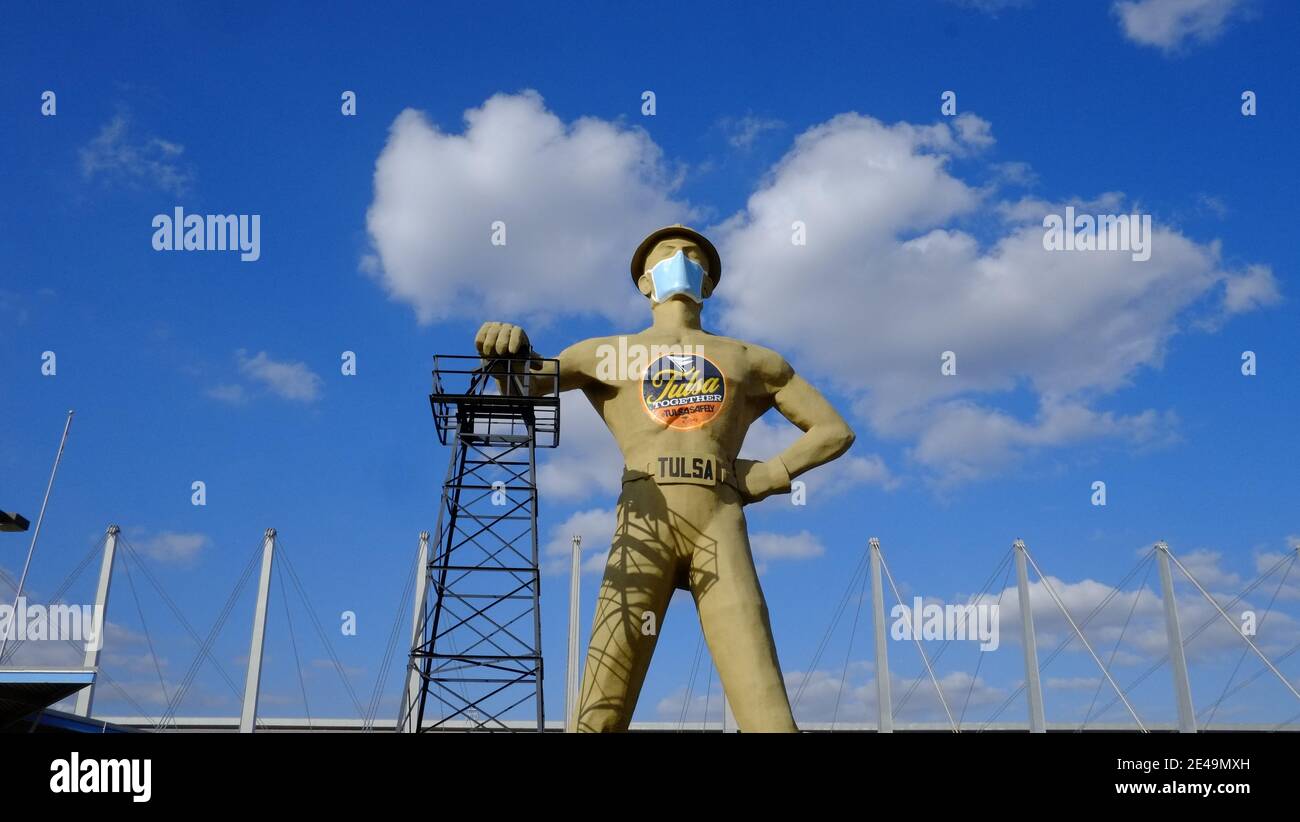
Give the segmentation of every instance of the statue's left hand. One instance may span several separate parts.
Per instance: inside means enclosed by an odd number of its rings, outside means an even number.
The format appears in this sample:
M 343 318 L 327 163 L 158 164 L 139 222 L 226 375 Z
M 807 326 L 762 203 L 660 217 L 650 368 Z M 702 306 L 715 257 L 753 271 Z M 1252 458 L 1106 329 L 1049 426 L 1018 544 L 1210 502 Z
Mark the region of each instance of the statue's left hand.
M 475 347 L 479 354 L 485 357 L 501 357 L 530 356 L 532 352 L 528 336 L 522 327 L 510 323 L 500 322 L 484 322 L 476 334 Z
M 774 494 L 789 492 L 791 487 L 790 475 L 778 457 L 767 461 L 758 461 L 739 459 L 735 460 L 735 473 L 743 504 L 749 504 L 759 501 Z

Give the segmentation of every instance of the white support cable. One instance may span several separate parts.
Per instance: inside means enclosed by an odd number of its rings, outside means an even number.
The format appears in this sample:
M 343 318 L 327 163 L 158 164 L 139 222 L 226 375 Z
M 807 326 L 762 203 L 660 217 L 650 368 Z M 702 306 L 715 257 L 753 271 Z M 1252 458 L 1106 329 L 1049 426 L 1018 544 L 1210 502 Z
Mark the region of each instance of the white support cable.
M 936 689 L 936 692 L 954 733 L 959 733 L 960 729 L 943 695 L 941 686 L 936 677 L 919 639 L 914 635 L 913 640 L 922 659 L 928 674 Z M 897 601 L 902 605 L 902 600 L 894 580 L 883 555 L 883 550 L 879 552 L 881 565 L 889 582 Z
M 830 730 L 834 731 L 838 716 L 838 712 L 847 679 L 848 668 L 851 660 L 853 646 L 856 636 L 857 627 L 861 614 L 863 602 L 866 592 L 867 577 L 864 577 L 859 593 L 857 607 L 854 612 L 854 616 L 845 653 L 845 659 L 836 695 Z M 878 677 L 882 673 L 878 668 L 877 673 Z M 887 669 L 883 675 L 888 676 Z M 878 540 L 876 544 L 878 554 Z
M 1171 551 L 1166 549 L 1166 553 L 1197 589 L 1249 646 L 1267 667 L 1299 701 L 1300 693 L 1291 683 L 1273 664 L 1267 657 L 1240 628 L 1236 623 L 1219 605 L 1213 598 L 1200 584 Z
M 1147 570 L 1139 584 L 1124 623 L 1108 657 L 1108 665 L 1113 664 L 1133 617 L 1136 612 L 1137 606 L 1144 592 L 1146 583 L 1150 573 L 1150 568 L 1148 564 Z M 1098 681 L 1096 690 L 1085 716 L 1076 732 L 1083 732 L 1092 716 L 1092 712 L 1101 693 L 1102 682 Z M 1149 555 L 1143 563 L 1149 563 L 1153 555 Z
M 417 562 L 411 572 L 406 576 L 397 610 L 392 623 L 383 655 L 377 669 L 376 678 L 366 710 L 364 726 L 367 731 L 373 730 L 395 654 L 400 637 L 404 616 L 413 592 L 417 585 L 419 575 L 425 571 L 417 556 Z M 409 678 L 404 678 L 404 688 L 402 700 L 403 709 L 407 700 L 405 695 L 409 690 Z M 427 531 L 424 538 L 420 541 L 417 555 L 427 549 Z M 403 665 L 403 674 L 407 673 L 406 665 Z M 406 664 L 409 665 L 409 647 Z M 401 719 L 397 725 L 401 730 Z M 416 618 L 418 628 L 418 614 Z
M 70 425 L 75 412 L 69 409 L 56 456 L 22 570 L 16 588 L 13 609 L 16 613 L 21 599 L 36 547 L 57 473 L 61 463 L 69 433 Z M 4 659 L 4 651 L 8 643 L 8 631 L 5 636 L 0 638 L 0 659 Z
M 304 701 L 304 712 L 309 733 L 315 730 L 312 724 L 310 708 L 304 677 L 291 616 L 287 594 L 284 583 L 284 576 L 280 575 L 278 579 L 281 593 L 281 600 L 283 607 L 294 659 L 300 691 Z M 369 726 L 363 722 L 363 730 L 369 730 Z
M 63 604 L 63 597 L 96 556 L 100 555 L 107 538 L 106 534 L 90 549 L 77 566 L 72 569 L 55 592 L 49 597 L 49 605 Z M 16 640 L 9 645 L 6 655 L 0 658 L 0 665 L 4 665 L 7 661 L 12 659 L 24 644 L 26 640 Z M 0 581 L 2 581 L 16 592 L 18 588 L 18 582 L 0 568 Z
M 1237 693 L 1257 680 L 1259 676 L 1265 673 L 1267 669 L 1260 668 L 1251 676 L 1233 686 L 1224 696 L 1230 696 Z M 1277 662 L 1284 661 L 1292 656 L 1300 650 L 1300 643 L 1296 643 L 1290 647 L 1287 651 L 1279 655 Z M 1211 707 L 1205 707 L 1198 714 L 1198 718 L 1211 711 Z M 1300 718 L 1299 714 L 1296 718 Z M 1208 727 L 1208 719 L 1206 723 Z
M 124 552 L 122 559 L 122 568 L 128 583 L 144 633 L 149 653 L 158 677 L 164 704 L 169 700 L 169 695 L 156 651 L 138 594 L 130 570 L 129 555 Z
M 1226 607 L 1231 608 L 1243 601 L 1254 589 L 1258 587 L 1283 565 L 1294 559 L 1284 556 L 1271 567 L 1262 573 L 1249 585 L 1233 598 Z M 1129 683 L 1128 689 L 1136 688 L 1169 659 L 1167 652 L 1148 668 L 1145 672 Z M 1188 644 L 1193 641 L 1211 625 L 1218 621 L 1214 614 L 1196 629 L 1184 637 L 1184 643 Z M 1115 701 L 1113 700 L 1104 707 L 1100 713 L 1104 713 L 1112 707 Z M 1103 602 L 1107 601 L 1117 592 L 1113 591 Z M 1082 623 L 1086 626 L 1091 616 Z M 1094 610 L 1094 614 L 1099 612 L 1100 606 Z M 1300 645 L 1296 645 L 1296 649 L 1300 649 Z M 1135 570 L 1141 565 L 1135 566 Z
M 711 702 L 711 695 L 713 676 L 715 672 L 715 667 L 710 656 L 710 666 L 707 674 L 706 683 L 706 697 L 704 709 L 700 727 L 700 731 L 707 731 L 708 727 L 708 722 L 709 710 Z
M 692 698 L 701 660 L 705 646 L 705 637 L 701 631 L 694 654 L 690 674 L 676 731 L 680 733 L 684 731 Z
M 305 588 L 290 559 L 288 550 L 277 534 L 273 534 L 274 542 L 281 558 L 281 564 L 305 609 L 310 620 L 359 717 L 364 721 L 367 712 L 362 706 L 328 635 L 322 626 Z
M 1004 565 L 1011 563 L 1012 551 L 1009 550 L 995 567 L 993 571 L 977 593 L 969 599 L 974 602 L 986 596 L 992 596 L 988 589 Z M 921 681 L 919 675 L 912 683 L 903 697 L 895 708 L 901 711 Z M 945 640 L 935 656 L 933 663 L 937 664 L 941 659 L 948 648 L 952 646 L 954 640 Z M 999 607 L 1005 590 L 1006 582 L 1010 575 L 1012 568 L 1008 566 L 998 597 Z M 958 716 L 958 724 L 963 723 L 964 709 L 963 714 Z M 975 682 L 974 677 L 971 684 L 973 689 Z M 982 664 L 983 654 L 980 658 Z
M 803 676 L 791 704 L 792 709 L 797 708 L 807 685 L 811 677 L 811 672 L 816 670 L 834 632 L 852 595 L 852 591 L 857 583 L 858 575 L 867 572 L 869 554 L 864 553 L 853 573 L 833 616 L 831 622 L 818 645 L 808 669 L 808 675 Z
M 958 717 L 958 727 L 960 728 L 970 704 L 974 689 L 978 681 L 978 677 L 985 655 L 981 653 L 971 680 L 961 713 Z M 1007 587 L 1006 584 L 1012 572 L 1012 567 L 1008 564 L 999 592 L 995 608 L 999 610 Z M 998 568 L 1010 558 L 1010 551 Z M 985 595 L 981 591 L 980 598 Z
M 124 556 L 135 562 L 137 569 L 142 572 L 162 601 L 200 649 L 206 647 L 203 641 L 158 580 L 152 574 L 137 551 L 126 537 L 119 534 L 119 539 L 126 550 Z M 221 676 L 236 699 L 242 695 L 233 680 L 209 649 L 206 653 L 208 659 Z
M 1249 649 L 1243 649 L 1237 664 L 1224 687 L 1223 691 L 1215 702 L 1198 713 L 1198 720 L 1203 714 L 1209 713 L 1206 725 L 1212 722 L 1220 706 L 1230 693 L 1235 693 L 1236 689 L 1230 691 L 1237 676 L 1249 653 Z M 1269 615 L 1289 576 L 1292 566 L 1289 565 L 1279 582 L 1263 614 L 1259 619 L 1257 626 L 1257 631 L 1262 628 L 1264 621 Z M 1290 653 L 1279 656 L 1278 662 L 1284 661 Z M 1296 547 L 1297 554 L 1300 554 L 1300 543 Z M 1293 566 L 1296 557 L 1292 557 Z
M 257 551 L 253 554 L 218 616 L 211 627 L 207 636 L 200 645 L 198 653 L 187 671 L 178 688 L 174 692 L 165 712 L 159 721 L 156 730 L 163 730 L 168 722 L 172 722 L 181 703 L 191 687 L 205 657 L 211 657 L 216 664 L 215 659 L 210 653 L 210 649 L 230 615 L 239 594 L 255 569 L 262 547 L 259 542 Z M 240 694 L 236 689 L 236 699 Z
M 117 690 L 121 698 L 136 710 L 137 716 L 147 718 L 147 711 L 106 672 L 101 670 L 97 674 L 97 679 Z M 64 637 L 63 641 L 70 648 L 78 652 L 84 652 L 84 642 Z
M 1025 547 L 1023 551 L 1025 556 L 1038 574 L 1041 582 L 1057 606 L 1061 611 L 1107 680 L 1115 690 L 1118 697 L 1123 703 L 1143 733 L 1149 732 L 1125 696 L 1123 691 L 1111 676 L 1108 670 L 1094 651 L 1060 599 L 1039 566 Z

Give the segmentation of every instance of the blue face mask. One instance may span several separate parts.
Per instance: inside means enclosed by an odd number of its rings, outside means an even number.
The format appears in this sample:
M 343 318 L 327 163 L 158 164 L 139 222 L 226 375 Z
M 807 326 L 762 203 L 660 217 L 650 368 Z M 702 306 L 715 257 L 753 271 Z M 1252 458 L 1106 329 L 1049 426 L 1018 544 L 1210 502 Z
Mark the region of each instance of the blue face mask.
M 702 287 L 705 273 L 701 265 L 688 258 L 680 249 L 675 255 L 656 264 L 650 271 L 652 282 L 652 298 L 657 303 L 661 303 L 678 294 L 683 294 L 698 303 L 703 303 Z

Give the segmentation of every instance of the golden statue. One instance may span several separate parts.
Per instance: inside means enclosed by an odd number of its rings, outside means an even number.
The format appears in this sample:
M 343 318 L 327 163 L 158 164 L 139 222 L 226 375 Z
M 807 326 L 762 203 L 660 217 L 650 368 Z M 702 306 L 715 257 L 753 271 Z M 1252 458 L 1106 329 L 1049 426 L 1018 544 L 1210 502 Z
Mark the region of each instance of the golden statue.
M 581 389 L 618 442 L 625 464 L 617 507 L 617 524 L 600 591 L 580 695 L 577 723 L 578 731 L 627 730 L 671 596 L 677 587 L 692 592 L 703 631 L 740 730 L 777 733 L 796 731 L 747 534 L 744 505 L 790 490 L 792 478 L 843 454 L 855 440 L 851 428 L 821 394 L 773 350 L 703 331 L 700 310 L 721 279 L 721 260 L 713 244 L 696 231 L 679 225 L 656 230 L 641 243 L 631 261 L 632 280 L 650 303 L 652 325 L 634 335 L 585 339 L 559 354 L 559 390 Z M 780 455 L 766 461 L 736 460 L 748 427 L 772 407 L 805 433 Z M 476 334 L 476 349 L 484 357 L 537 357 L 522 327 L 489 321 Z M 548 371 L 543 364 L 533 390 L 543 390 Z

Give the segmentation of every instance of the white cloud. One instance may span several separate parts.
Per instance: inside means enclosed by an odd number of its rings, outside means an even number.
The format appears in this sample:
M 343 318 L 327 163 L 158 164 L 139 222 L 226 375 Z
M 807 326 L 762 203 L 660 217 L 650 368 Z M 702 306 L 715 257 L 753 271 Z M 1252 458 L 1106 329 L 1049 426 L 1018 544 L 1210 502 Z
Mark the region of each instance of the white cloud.
M 758 137 L 766 132 L 778 130 L 786 125 L 778 119 L 759 117 L 751 114 L 740 118 L 723 118 L 719 124 L 727 136 L 728 143 L 734 148 L 742 150 L 747 150 L 751 148 Z
M 1221 268 L 1218 243 L 1201 244 L 1156 223 L 1150 260 L 1137 263 L 1128 253 L 1044 251 L 1042 219 L 1066 205 L 1038 200 L 996 203 L 949 171 L 952 157 L 977 155 L 992 139 L 988 125 L 972 115 L 966 125 L 888 125 L 860 114 L 844 114 L 803 133 L 738 215 L 717 228 L 730 273 L 720 292 L 727 332 L 777 347 L 802 370 L 836 380 L 879 435 L 916 443 L 910 455 L 938 482 L 970 480 L 1001 469 L 1025 450 L 1108 438 L 1144 442 L 1168 441 L 1173 415 L 1152 408 L 1129 416 L 1094 409 L 1096 400 L 1130 383 L 1141 369 L 1161 366 L 1168 342 L 1180 329 L 1182 314 L 1235 275 Z M 995 407 L 998 396 L 1028 389 L 1038 402 L 1036 416 L 1021 420 Z M 1090 201 L 1070 200 L 1091 213 L 1128 212 L 1123 194 L 1106 193 Z M 978 238 L 957 226 L 991 213 L 1002 221 L 991 237 Z M 957 353 L 957 376 L 942 376 L 939 357 L 947 350 Z M 790 225 L 798 219 L 807 225 L 807 245 L 792 245 Z M 1263 274 L 1253 275 L 1251 293 L 1265 294 Z M 794 284 L 791 272 L 809 272 Z
M 132 529 L 135 536 L 131 543 L 140 553 L 152 559 L 167 563 L 188 563 L 193 561 L 211 542 L 209 537 L 204 534 L 166 531 L 147 536 L 141 529 Z
M 857 482 L 878 485 L 886 490 L 892 490 L 900 484 L 879 455 L 874 454 L 866 456 L 850 456 L 837 461 L 829 473 L 834 475 L 837 469 L 843 471 L 844 479 L 841 483 L 841 488 Z
M 781 534 L 769 532 L 755 532 L 750 535 L 751 546 L 759 573 L 765 570 L 768 562 L 776 560 L 801 560 L 815 558 L 825 554 L 825 549 L 819 540 L 806 529 L 794 534 Z
M 862 485 L 876 486 L 889 491 L 901 485 L 879 454 L 859 454 L 851 452 L 798 478 L 805 483 L 807 502 L 813 504 L 822 499 L 827 499 Z M 793 443 L 802 433 L 797 427 L 774 414 L 757 419 L 748 430 L 739 456 L 743 459 L 764 460 L 777 456 Z M 790 505 L 789 499 L 783 495 L 776 495 L 756 504 L 766 509 Z
M 1229 277 L 1226 281 L 1223 307 L 1226 314 L 1239 314 L 1278 303 L 1281 297 L 1275 278 L 1268 266 L 1252 265 L 1241 275 Z
M 560 411 L 561 429 L 560 446 L 541 455 L 537 483 L 545 498 L 565 502 L 583 501 L 595 497 L 616 497 L 620 491 L 623 459 L 618 447 L 602 420 L 581 392 L 573 391 L 562 394 Z
M 1177 415 L 1170 409 L 1106 410 L 1108 397 L 1162 364 L 1172 338 L 1186 329 L 1212 331 L 1232 316 L 1276 303 L 1282 298 L 1268 266 L 1224 267 L 1218 241 L 1198 242 L 1155 220 L 1151 259 L 1139 263 L 1123 252 L 1047 252 L 1042 247 L 1042 217 L 1071 205 L 1089 213 L 1124 213 L 1140 207 L 1118 191 L 1087 198 L 996 200 L 997 187 L 971 185 L 954 172 L 953 163 L 991 166 L 995 177 L 1026 179 L 1024 166 L 983 157 L 994 141 L 990 123 L 970 113 L 934 125 L 888 124 L 851 112 L 808 129 L 769 172 L 742 211 L 710 229 L 728 266 L 714 311 L 726 333 L 774 346 L 817 383 L 846 393 L 874 435 L 903 444 L 910 464 L 937 485 L 969 481 L 1003 471 L 1034 450 L 1112 442 L 1149 446 L 1176 441 Z M 591 118 L 564 123 L 532 92 L 494 96 L 467 114 L 463 133 L 447 134 L 411 109 L 398 116 L 376 167 L 374 199 L 367 218 L 375 254 L 364 263 L 394 298 L 410 303 L 423 321 L 466 315 L 537 322 L 596 311 L 623 322 L 645 309 L 624 275 L 627 257 L 648 228 L 689 218 L 695 209 L 672 198 L 675 186 L 657 147 L 642 130 Z M 616 492 L 621 457 L 604 428 L 579 398 L 565 403 L 565 446 L 543 462 L 540 481 L 562 500 Z M 889 489 L 901 481 L 880 455 L 855 453 L 808 476 L 807 483 L 870 483 Z M 746 452 L 798 432 L 770 435 L 761 421 L 746 442 Z M 507 224 L 507 246 L 491 246 L 489 225 L 498 218 Z M 1012 413 L 1001 406 L 1012 395 L 1028 396 L 1031 410 Z M 958 376 L 940 375 L 940 355 L 957 353 Z M 791 245 L 791 223 L 807 225 L 807 246 Z
M 1168 650 L 1163 601 L 1153 587 L 1156 571 L 1150 570 L 1148 586 L 1122 590 L 1091 579 L 1069 582 L 1048 574 L 1047 581 L 1103 660 L 1119 642 L 1116 665 L 1128 668 L 1115 676 L 1123 686 L 1135 675 L 1132 666 L 1149 666 L 1164 657 Z M 1247 648 L 1238 634 L 1175 567 L 1176 600 L 1189 661 L 1198 662 L 1229 658 Z M 1086 653 L 1043 582 L 1031 572 L 1029 598 L 1042 659 L 1064 639 L 1073 638 L 1068 650 Z M 1197 549 L 1177 556 L 1202 585 L 1211 591 L 1224 609 L 1246 586 L 1235 573 L 1223 567 L 1220 553 Z M 1277 653 L 1293 645 L 1300 637 L 1300 623 L 1275 607 L 1261 623 L 1254 641 L 1267 653 Z M 1017 590 L 1011 586 L 1000 593 L 1000 636 L 1013 642 L 1019 641 L 1021 620 Z M 1276 582 L 1266 583 L 1236 605 L 1233 611 L 1254 610 L 1262 616 Z M 972 602 L 999 602 L 997 592 Z M 1106 605 L 1084 626 L 1085 620 L 1105 601 Z
M 281 398 L 308 403 L 316 401 L 320 397 L 323 381 L 303 362 L 273 360 L 264 350 L 250 357 L 242 348 L 236 354 L 240 373 Z
M 1011 162 L 993 163 L 992 169 L 998 182 L 1007 185 L 1028 188 L 1036 186 L 1039 182 L 1039 177 L 1030 164 L 1022 161 L 1009 161 Z
M 87 180 L 102 178 L 131 185 L 155 188 L 179 196 L 187 192 L 193 180 L 193 173 L 183 162 L 184 146 L 153 136 L 141 136 L 133 133 L 130 115 L 121 111 L 105 124 L 95 138 L 79 150 L 82 177 Z
M 1290 566 L 1290 573 L 1285 570 L 1289 567 L 1284 563 L 1294 563 L 1300 556 L 1297 552 L 1300 547 L 1300 537 L 1290 536 L 1287 539 L 1289 550 L 1285 552 L 1265 552 L 1255 555 L 1255 570 L 1260 575 L 1277 567 L 1277 581 L 1270 580 L 1267 586 L 1271 596 L 1276 596 L 1279 601 L 1300 601 L 1300 574 L 1296 573 L 1294 565 Z
M 995 17 L 998 13 L 1011 9 L 1024 8 L 1031 4 L 1033 0 L 947 0 L 952 4 L 980 11 Z
M 909 455 L 920 464 L 932 469 L 947 483 L 977 479 L 987 472 L 1012 466 L 1025 452 L 1052 446 L 1063 446 L 1100 439 L 1119 438 L 1137 446 L 1170 441 L 1178 418 L 1170 412 L 1160 414 L 1152 410 L 1129 416 L 1097 412 L 1077 403 L 1064 403 L 1045 397 L 1034 420 L 1025 423 L 1005 413 L 960 400 L 954 400 L 936 405 L 925 429 L 921 430 Z
M 1198 210 L 1203 213 L 1207 213 L 1219 219 L 1225 218 L 1230 212 L 1229 208 L 1222 198 L 1202 192 L 1196 194 L 1194 200 Z
M 632 251 L 650 229 L 676 222 L 689 222 L 693 210 L 671 197 L 676 183 L 663 162 L 659 148 L 642 129 L 585 116 L 567 124 L 549 110 L 535 91 L 497 95 L 465 113 L 466 126 L 461 134 L 445 133 L 418 111 L 406 109 L 393 121 L 387 143 L 376 164 L 373 200 L 366 219 L 374 251 L 362 267 L 377 278 L 393 298 L 411 304 L 422 322 L 461 316 L 518 320 L 590 312 L 624 319 L 645 301 L 632 287 L 626 272 Z M 506 225 L 506 245 L 491 244 L 493 222 Z
M 1156 573 L 1152 568 L 1145 586 L 1121 589 L 1090 579 L 1068 581 L 1049 575 L 1048 581 L 1078 625 L 1104 602 L 1108 603 L 1082 628 L 1090 644 L 1103 660 L 1114 658 L 1110 673 L 1125 688 L 1165 656 L 1168 648 L 1162 599 L 1151 586 Z M 803 689 L 794 713 L 801 722 L 829 721 L 839 700 L 838 719 L 842 722 L 875 721 L 875 685 L 870 661 L 854 661 L 845 680 L 839 667 L 810 671 L 786 671 L 785 680 L 792 700 Z M 1090 693 L 1102 687 L 1096 710 L 1110 703 L 1115 695 L 1076 638 L 1065 648 L 1066 659 L 1048 660 L 1060 642 L 1075 636 L 1045 587 L 1032 573 L 1029 593 L 1046 687 L 1059 691 Z M 1214 662 L 1235 662 L 1247 648 L 1238 635 L 1175 568 L 1177 603 L 1189 661 L 1196 665 Z M 1300 637 L 1300 623 L 1275 607 L 1264 619 L 1264 608 L 1282 574 L 1280 570 L 1231 611 L 1254 610 L 1261 616 L 1256 643 L 1275 660 L 1295 646 Z M 1224 585 L 1226 591 L 1214 594 L 1224 608 L 1246 584 L 1223 564 L 1219 552 L 1198 549 L 1179 557 L 1204 585 Z M 952 597 L 952 601 L 991 604 L 998 601 L 1003 652 L 1019 656 L 1020 616 L 1015 586 L 982 598 Z M 905 720 L 945 721 L 945 717 L 932 685 L 924 677 L 899 717 Z M 960 712 L 972 682 L 970 672 L 947 671 L 936 665 L 943 692 L 955 714 Z M 1011 689 L 976 680 L 970 707 L 1001 705 Z M 661 716 L 679 717 L 686 689 L 680 689 L 658 705 Z M 913 680 L 894 674 L 892 681 L 896 709 Z M 1258 556 L 1258 570 L 1271 569 L 1281 554 Z M 970 710 L 965 721 L 979 725 L 987 719 L 988 711 Z M 1111 705 L 1105 716 L 1123 721 L 1128 718 L 1121 705 Z M 927 643 L 927 652 L 934 663 L 939 643 Z M 698 720 L 701 708 L 693 702 L 689 716 Z M 1234 698 L 1237 703 L 1251 699 L 1250 690 Z M 1139 714 L 1146 721 L 1149 708 L 1139 705 Z M 1080 668 L 1077 674 L 1062 667 Z
M 569 573 L 571 567 L 572 539 L 574 535 L 582 536 L 582 573 L 602 573 L 612 543 L 617 514 L 614 509 L 595 508 L 573 513 L 563 522 L 553 527 L 543 550 L 543 571 L 547 573 Z
M 944 147 L 954 153 L 963 153 L 964 148 L 977 151 L 991 146 L 995 143 L 989 122 L 969 112 L 965 112 L 953 118 L 952 123 L 956 133 L 956 141 Z
M 242 385 L 236 384 L 220 384 L 210 388 L 205 391 L 206 395 L 214 399 L 233 405 L 241 405 L 247 402 L 247 394 Z
M 1090 643 L 1103 660 L 1112 660 L 1111 675 L 1126 689 L 1164 657 L 1168 649 L 1163 608 L 1152 567 L 1144 585 L 1120 589 L 1091 579 L 1069 581 L 1049 575 L 1048 582 L 1079 625 L 1103 602 L 1108 602 L 1083 628 Z M 1128 722 L 1127 714 L 1077 639 L 1066 646 L 1064 657 L 1049 661 L 1058 643 L 1074 634 L 1041 580 L 1033 578 L 1029 587 L 1045 686 L 1059 693 L 1048 721 L 1081 720 L 1092 693 L 1100 691 L 1090 713 L 1091 720 Z M 874 722 L 877 717 L 874 668 L 870 660 L 856 659 L 843 670 L 836 664 L 811 670 L 786 670 L 784 678 L 800 724 L 829 722 L 833 717 L 840 723 Z M 1177 602 L 1189 660 L 1195 667 L 1212 662 L 1234 664 L 1246 647 L 1237 634 L 1176 571 Z M 991 718 L 991 708 L 1002 706 L 1020 681 L 996 684 L 965 670 L 950 670 L 957 664 L 950 655 L 940 665 L 936 655 L 940 643 L 925 643 L 945 698 L 954 714 L 964 714 L 964 726 L 976 730 Z M 722 717 L 716 675 L 711 685 L 703 679 L 709 670 L 707 659 L 691 691 L 679 686 L 654 705 L 659 720 L 680 721 L 685 706 L 686 723 L 697 723 L 706 718 L 715 723 Z M 922 672 L 904 676 L 895 671 L 891 678 L 897 720 L 946 723 L 945 714 L 932 684 Z M 1235 572 L 1223 566 L 1221 553 L 1203 549 L 1180 554 L 1180 560 L 1207 586 L 1225 585 L 1229 590 L 1215 595 L 1223 608 L 1246 585 Z M 1300 623 L 1275 607 L 1260 623 L 1256 643 L 1276 661 L 1300 639 Z M 1019 664 L 1020 617 L 1015 586 L 1001 592 L 999 632 L 1014 673 Z M 1278 572 L 1232 610 L 1253 609 L 1260 615 L 1282 572 Z M 1230 698 L 1219 713 L 1220 718 L 1248 703 L 1258 691 L 1247 690 Z M 989 603 L 1000 601 L 996 590 L 985 599 L 954 595 L 952 602 Z M 1272 567 L 1282 554 L 1258 555 L 1256 565 L 1261 572 Z M 1136 709 L 1145 723 L 1153 720 L 1151 704 L 1139 699 Z M 1019 722 L 1020 702 L 1010 714 L 999 715 L 999 721 Z M 1257 689 L 1277 685 L 1265 673 Z M 842 623 L 835 641 L 844 642 L 846 626 Z M 915 683 L 919 683 L 902 709 L 898 707 Z M 1247 682 L 1245 668 L 1235 682 Z M 1038 563 L 1050 563 L 1050 558 L 1037 556 Z M 1251 659 L 1251 671 L 1263 670 Z M 910 648 L 901 649 L 903 658 L 910 656 Z M 1300 539 L 1291 537 L 1292 551 Z
M 1212 592 L 1219 591 L 1236 591 L 1241 589 L 1244 583 L 1238 574 L 1222 568 L 1222 552 L 1201 548 L 1179 554 L 1178 559 L 1200 584 Z
M 1158 48 L 1167 53 L 1176 52 L 1190 41 L 1208 43 L 1217 39 L 1224 31 L 1229 19 L 1243 10 L 1245 3 L 1241 0 L 1123 0 L 1114 4 L 1113 9 L 1119 18 L 1125 36 L 1133 42 Z
M 821 669 L 808 672 L 788 670 L 785 674 L 786 687 L 793 703 L 798 693 L 798 701 L 793 707 L 796 720 L 801 723 L 875 723 L 878 718 L 874 667 L 869 661 L 853 661 L 846 669 Z M 966 710 L 963 726 L 975 721 L 973 717 L 985 713 L 974 709 L 987 708 L 1000 704 L 1009 692 L 1004 688 L 991 685 L 982 677 L 976 678 L 964 671 L 935 672 L 945 701 L 956 718 Z M 947 715 L 931 681 L 926 677 L 912 690 L 914 679 L 891 672 L 891 691 L 896 720 L 915 722 L 947 722 Z M 910 689 L 912 694 L 901 708 L 902 698 Z

